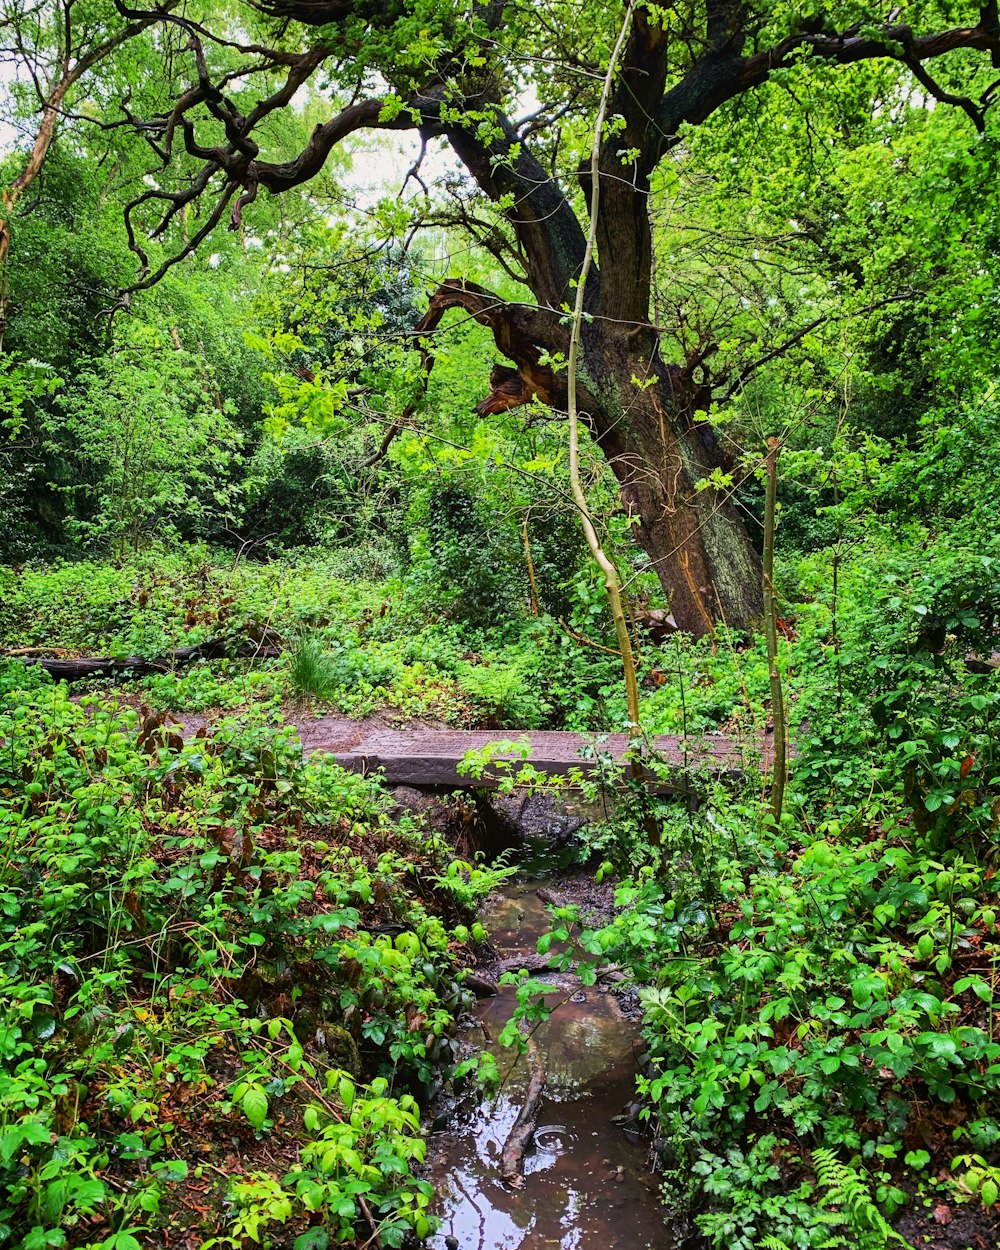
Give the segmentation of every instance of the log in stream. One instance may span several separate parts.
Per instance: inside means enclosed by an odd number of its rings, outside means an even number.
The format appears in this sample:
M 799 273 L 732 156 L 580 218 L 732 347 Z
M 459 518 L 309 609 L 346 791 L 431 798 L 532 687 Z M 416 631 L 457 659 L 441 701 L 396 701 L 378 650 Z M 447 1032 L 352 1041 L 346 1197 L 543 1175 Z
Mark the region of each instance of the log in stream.
M 546 1083 L 544 1061 L 537 1043 L 529 1031 L 526 1038 L 525 1058 L 529 1066 L 530 1076 L 523 1103 L 504 1144 L 500 1160 L 500 1174 L 503 1180 L 515 1187 L 523 1187 L 525 1157 L 532 1142 L 537 1125 L 539 1110 Z
M 429 1178 L 436 1187 L 441 1228 L 429 1244 L 435 1250 L 537 1250 L 544 1247 L 562 1250 L 669 1250 L 671 1242 L 659 1200 L 657 1178 L 647 1170 L 648 1144 L 612 1122 L 633 1099 L 640 1026 L 624 1015 L 615 997 L 596 986 L 584 988 L 576 977 L 550 976 L 557 1009 L 548 1021 L 532 1031 L 528 1054 L 513 1060 L 512 1052 L 494 1047 L 502 1082 L 500 1093 L 430 1137 Z M 538 895 L 539 880 L 509 885 L 484 918 L 502 967 L 538 968 L 537 937 L 549 928 L 548 912 Z M 517 1005 L 516 989 L 502 986 L 498 994 L 480 999 L 470 1040 L 488 1046 L 497 1037 Z

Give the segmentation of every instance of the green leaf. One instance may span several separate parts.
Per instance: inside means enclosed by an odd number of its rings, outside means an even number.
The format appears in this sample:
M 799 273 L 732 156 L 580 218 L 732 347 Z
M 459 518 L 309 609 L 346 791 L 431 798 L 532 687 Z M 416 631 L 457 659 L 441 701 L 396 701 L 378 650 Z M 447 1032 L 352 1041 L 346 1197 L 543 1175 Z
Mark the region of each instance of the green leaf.
M 329 1234 L 321 1227 L 314 1227 L 299 1235 L 293 1243 L 293 1250 L 328 1250 L 329 1242 Z
M 248 1087 L 240 1102 L 241 1107 L 249 1122 L 255 1129 L 260 1130 L 263 1126 L 267 1116 L 269 1104 L 267 1094 L 260 1085 L 254 1084 Z
M 130 1232 L 124 1231 L 120 1231 L 109 1240 L 103 1243 L 105 1250 L 141 1250 L 141 1244 Z

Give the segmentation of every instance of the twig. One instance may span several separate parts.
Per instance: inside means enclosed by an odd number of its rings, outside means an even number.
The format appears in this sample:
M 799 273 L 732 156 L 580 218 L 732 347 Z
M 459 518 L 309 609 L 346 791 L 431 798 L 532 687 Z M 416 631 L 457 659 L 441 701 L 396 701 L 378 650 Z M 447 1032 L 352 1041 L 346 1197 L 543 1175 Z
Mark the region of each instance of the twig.
M 559 617 L 558 622 L 563 629 L 570 637 L 584 645 L 597 649 L 611 655 L 620 656 L 621 653 L 617 650 L 591 640 L 569 627 L 563 618 Z
M 600 202 L 600 158 L 603 126 L 618 60 L 631 25 L 634 0 L 628 0 L 625 16 L 609 61 L 595 123 L 590 166 L 592 183 L 589 226 L 584 257 L 578 279 L 567 362 L 567 397 L 569 432 L 569 470 L 572 490 L 591 555 L 604 575 L 607 595 L 618 639 L 624 675 L 631 737 L 641 738 L 638 687 L 635 665 L 628 625 L 622 606 L 618 571 L 603 549 L 594 524 L 580 478 L 579 465 L 579 413 L 577 401 L 577 369 L 584 318 L 585 290 L 594 254 Z M 633 774 L 641 782 L 643 770 L 637 757 L 633 764 Z
M 540 615 L 534 564 L 531 552 L 529 536 L 529 521 L 531 508 L 529 507 L 525 514 L 523 525 L 523 539 L 529 579 L 532 616 L 536 617 Z

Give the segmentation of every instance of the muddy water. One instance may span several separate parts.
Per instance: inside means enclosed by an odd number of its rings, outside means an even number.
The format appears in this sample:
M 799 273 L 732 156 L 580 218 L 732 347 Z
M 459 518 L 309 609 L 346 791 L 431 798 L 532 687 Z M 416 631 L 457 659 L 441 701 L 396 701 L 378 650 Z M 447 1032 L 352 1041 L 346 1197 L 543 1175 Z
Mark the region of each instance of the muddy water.
M 548 1078 L 533 1147 L 525 1159 L 525 1187 L 516 1190 L 499 1180 L 499 1156 L 520 1107 L 528 1078 L 527 1064 L 492 1044 L 517 1004 L 513 989 L 481 1003 L 473 1040 L 494 1049 L 503 1081 L 498 1099 L 479 1107 L 472 1117 L 431 1138 L 429 1153 L 430 1177 L 437 1191 L 441 1230 L 429 1243 L 436 1250 L 511 1250 L 625 1250 L 668 1249 L 669 1243 L 658 1200 L 655 1178 L 646 1170 L 647 1146 L 611 1122 L 633 1098 L 638 1028 L 621 1014 L 616 998 L 593 987 L 582 987 L 576 977 L 550 977 L 557 1010 L 535 1033 Z M 535 895 L 538 880 L 511 887 L 484 919 L 501 957 L 534 953 L 537 937 L 549 927 L 546 909 Z

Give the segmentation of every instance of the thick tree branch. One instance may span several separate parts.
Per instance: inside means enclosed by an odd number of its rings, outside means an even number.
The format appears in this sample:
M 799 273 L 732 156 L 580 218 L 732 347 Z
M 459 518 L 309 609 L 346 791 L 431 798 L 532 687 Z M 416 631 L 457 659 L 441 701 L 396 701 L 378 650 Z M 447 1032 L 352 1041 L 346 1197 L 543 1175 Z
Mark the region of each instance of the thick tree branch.
M 654 165 L 656 110 L 664 92 L 667 70 L 667 40 L 662 24 L 642 6 L 633 8 L 630 32 L 609 110 L 611 120 L 621 119 L 625 125 L 601 137 L 599 165 L 601 212 L 596 231 L 597 254 L 602 274 L 599 307 L 600 316 L 619 322 L 645 323 L 649 318 L 652 254 L 648 217 L 649 176 Z M 582 179 L 588 199 L 592 196 L 589 167 Z
M 918 59 L 906 54 L 901 58 L 916 79 L 936 101 L 961 108 L 968 116 L 979 133 L 984 133 L 986 108 L 975 103 L 968 97 L 951 93 L 940 86 Z
M 917 36 L 909 25 L 898 24 L 884 27 L 877 36 L 848 31 L 838 35 L 801 33 L 790 36 L 771 48 L 743 58 L 731 42 L 722 52 L 710 52 L 696 61 L 682 81 L 666 92 L 657 111 L 658 131 L 658 159 L 677 142 L 677 131 L 683 123 L 699 125 L 726 102 L 765 83 L 775 70 L 808 56 L 843 65 L 884 58 L 897 60 L 910 67 L 959 49 L 987 51 L 994 66 L 1000 66 L 1000 26 L 996 19 L 996 5 L 985 5 L 980 12 L 980 23 L 973 27 L 957 27 L 931 35 Z
M 284 86 L 243 117 L 209 74 L 203 50 L 204 28 L 177 15 L 169 20 L 189 31 L 198 77 L 197 85 L 183 95 L 163 124 L 163 150 L 169 154 L 174 129 L 181 127 L 187 152 L 224 170 L 228 179 L 244 190 L 235 202 L 233 226 L 261 186 L 277 194 L 303 184 L 319 174 L 335 145 L 360 128 L 418 129 L 423 139 L 444 134 L 485 195 L 501 205 L 532 275 L 532 291 L 541 302 L 555 308 L 565 305 L 583 254 L 584 237 L 569 202 L 501 109 L 492 76 L 463 83 L 464 98 L 455 99 L 453 76 L 466 40 L 477 50 L 482 37 L 462 34 L 462 47 L 452 48 L 423 88 L 412 94 L 402 108 L 379 98 L 352 102 L 335 117 L 316 128 L 303 150 L 290 161 L 263 161 L 252 131 L 266 116 L 287 105 L 297 89 L 332 52 L 321 45 L 296 58 L 284 57 L 289 73 Z M 260 10 L 280 18 L 333 27 L 352 16 L 382 25 L 394 19 L 384 0 L 323 3 L 293 3 L 260 3 Z M 225 144 L 208 146 L 199 141 L 189 113 L 199 103 L 225 128 Z M 490 31 L 502 21 L 503 5 L 492 3 L 479 6 L 476 13 Z M 145 12 L 126 8 L 122 0 L 116 0 L 123 12 Z M 447 96 L 447 120 L 441 108 Z
M 485 102 L 479 111 L 490 117 L 492 136 L 487 142 L 480 137 L 481 127 L 474 122 L 454 124 L 444 131 L 452 147 L 484 193 L 496 203 L 510 197 L 511 205 L 504 210 L 531 273 L 531 288 L 537 299 L 548 307 L 559 308 L 568 302 L 570 287 L 582 264 L 585 241 L 579 222 L 562 190 L 533 154 L 530 145 L 496 103 Z
M 495 370 L 491 378 L 494 389 L 476 408 L 477 416 L 486 417 L 534 400 L 558 408 L 565 409 L 566 389 L 565 372 L 558 372 L 547 363 L 549 357 L 566 351 L 569 343 L 568 332 L 560 317 L 551 311 L 529 305 L 509 303 L 476 284 L 451 277 L 440 286 L 431 298 L 428 310 L 415 332 L 425 336 L 437 329 L 445 312 L 453 308 L 461 308 L 473 319 L 491 329 L 497 349 L 516 366 L 519 384 L 514 386 L 510 370 Z
M 295 21 L 310 26 L 320 26 L 342 21 L 356 13 L 359 6 L 351 0 L 248 0 L 252 7 L 268 16 Z M 363 6 L 373 14 L 378 11 L 385 12 L 390 6 L 382 0 Z
M 311 180 L 322 170 L 332 149 L 347 136 L 365 128 L 412 129 L 414 125 L 413 118 L 379 121 L 385 105 L 383 100 L 376 98 L 349 105 L 329 121 L 316 126 L 306 145 L 296 157 L 286 162 L 276 163 L 258 160 L 254 162 L 253 175 L 260 184 L 273 193 L 286 191 Z M 247 166 L 238 160 L 226 158 L 223 163 L 233 176 L 246 177 Z
M 141 249 L 133 245 L 135 241 L 131 227 L 129 227 L 130 245 L 143 259 L 145 274 L 122 293 L 124 299 L 137 291 L 148 289 L 156 285 L 169 270 L 197 249 L 219 223 L 230 201 L 238 188 L 236 183 L 227 183 L 223 187 L 218 200 L 204 224 L 184 245 L 181 249 L 164 260 L 156 270 L 150 273 L 148 269 L 148 261 Z M 185 202 L 190 202 L 196 196 L 185 193 Z M 176 211 L 174 207 L 169 215 Z
M 435 360 L 429 341 L 449 309 L 460 307 L 475 320 L 491 328 L 498 348 L 517 365 L 516 370 L 495 365 L 490 378 L 491 392 L 476 408 L 477 416 L 486 417 L 535 401 L 561 406 L 565 398 L 565 379 L 542 362 L 549 349 L 535 340 L 551 343 L 553 332 L 560 339 L 566 339 L 565 330 L 540 310 L 507 303 L 475 284 L 454 278 L 445 281 L 431 297 L 427 311 L 413 331 L 421 354 L 421 380 L 415 395 L 386 431 L 378 448 L 359 465 L 359 469 L 371 468 L 384 459 L 394 440 L 409 424 L 425 396 Z

